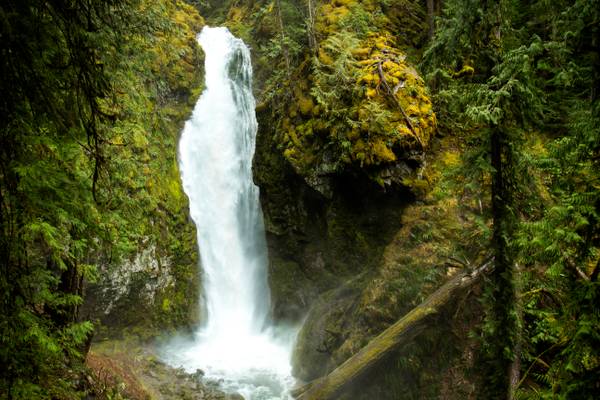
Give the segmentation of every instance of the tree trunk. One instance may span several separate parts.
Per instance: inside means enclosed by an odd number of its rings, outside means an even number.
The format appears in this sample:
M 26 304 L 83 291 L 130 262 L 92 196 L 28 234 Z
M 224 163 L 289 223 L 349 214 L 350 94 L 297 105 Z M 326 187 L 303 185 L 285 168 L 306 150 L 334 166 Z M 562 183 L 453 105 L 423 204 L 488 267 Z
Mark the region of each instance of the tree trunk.
M 285 34 L 281 4 L 281 0 L 276 0 L 277 15 L 279 27 L 280 29 L 281 45 L 283 52 L 284 59 L 286 66 L 286 70 L 288 78 L 291 79 L 290 60 L 288 48 L 285 42 Z
M 317 54 L 317 45 L 315 29 L 314 27 L 315 23 L 315 6 L 313 2 L 315 0 L 307 0 L 308 17 L 307 20 L 307 30 L 308 40 L 309 46 L 313 54 Z
M 523 309 L 521 300 L 522 294 L 520 283 L 516 281 L 515 284 L 515 301 L 514 305 L 516 312 L 516 316 L 514 338 L 513 359 L 510 367 L 509 378 L 509 395 L 508 400 L 514 400 L 521 378 L 521 357 L 523 342 L 522 332 L 523 320 Z M 516 275 L 519 276 L 521 272 L 518 264 L 515 264 L 514 270 Z
M 426 300 L 372 340 L 357 353 L 327 375 L 317 379 L 298 389 L 294 390 L 292 394 L 300 400 L 330 400 L 335 399 L 348 390 L 355 383 L 366 376 L 371 370 L 404 345 L 420 334 L 432 319 L 436 315 L 441 311 L 448 302 L 478 281 L 481 277 L 493 268 L 493 263 L 491 260 L 471 272 L 460 273 L 429 296 Z
M 498 126 L 493 126 L 491 137 L 491 163 L 493 168 L 492 177 L 492 206 L 493 228 L 492 245 L 495 261 L 495 269 L 488 286 L 488 301 L 489 312 L 484 330 L 486 344 L 489 350 L 487 355 L 489 372 L 488 373 L 487 397 L 491 400 L 505 400 L 511 398 L 510 384 L 511 368 L 514 362 L 514 355 L 507 354 L 506 349 L 515 350 L 515 337 L 517 326 L 514 314 L 515 308 L 514 266 L 509 247 L 509 239 L 513 235 L 512 210 L 512 196 L 506 180 L 507 174 L 512 170 L 510 148 L 504 133 Z
M 428 23 L 429 27 L 428 36 L 430 40 L 433 38 L 435 30 L 435 20 L 434 22 L 435 14 L 435 0 L 427 0 L 427 15 Z

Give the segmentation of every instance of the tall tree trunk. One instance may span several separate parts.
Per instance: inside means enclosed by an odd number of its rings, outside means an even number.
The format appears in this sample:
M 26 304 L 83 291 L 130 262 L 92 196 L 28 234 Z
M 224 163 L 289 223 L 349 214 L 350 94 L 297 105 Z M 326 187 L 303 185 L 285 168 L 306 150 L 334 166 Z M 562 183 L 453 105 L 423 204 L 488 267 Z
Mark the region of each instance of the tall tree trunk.
M 514 296 L 515 302 L 515 315 L 516 319 L 514 337 L 513 359 L 511 363 L 509 374 L 509 400 L 514 400 L 516 397 L 516 391 L 518 388 L 521 377 L 521 356 L 523 340 L 522 334 L 523 316 L 521 298 L 521 287 L 518 278 L 520 275 L 520 268 L 516 263 L 514 269 L 516 275 L 515 280 L 515 292 Z
M 596 27 L 592 30 L 592 46 L 594 49 L 595 54 L 594 55 L 595 65 L 593 69 L 592 87 L 590 97 L 591 102 L 594 103 L 598 98 L 600 82 L 600 28 Z
M 435 20 L 434 22 L 435 14 L 436 4 L 435 0 L 427 0 L 427 9 L 428 23 L 429 27 L 428 36 L 430 40 L 433 38 L 435 31 Z
M 277 15 L 279 27 L 280 29 L 281 45 L 283 52 L 284 60 L 286 65 L 286 69 L 288 80 L 291 76 L 289 51 L 287 46 L 285 42 L 286 41 L 284 28 L 282 11 L 281 6 L 281 0 L 276 0 Z
M 317 43 L 315 31 L 315 7 L 314 0 L 307 0 L 307 8 L 308 12 L 307 23 L 307 28 L 308 42 L 311 50 L 315 55 L 317 52 Z
M 436 23 L 435 19 L 441 15 L 442 11 L 443 4 L 443 0 L 427 0 L 427 20 L 429 29 L 428 30 L 428 36 L 430 41 L 433 37 L 436 30 Z
M 493 126 L 491 136 L 491 163 L 493 168 L 492 179 L 492 206 L 493 228 L 492 246 L 495 260 L 495 269 L 491 277 L 488 287 L 488 302 L 489 312 L 484 330 L 485 337 L 488 350 L 487 359 L 489 370 L 487 376 L 489 381 L 487 386 L 488 392 L 487 398 L 491 400 L 503 400 L 510 399 L 511 387 L 510 382 L 511 370 L 514 360 L 516 324 L 515 303 L 514 267 L 509 241 L 513 233 L 512 208 L 512 194 L 507 181 L 507 174 L 512 172 L 510 148 L 504 132 L 497 126 Z

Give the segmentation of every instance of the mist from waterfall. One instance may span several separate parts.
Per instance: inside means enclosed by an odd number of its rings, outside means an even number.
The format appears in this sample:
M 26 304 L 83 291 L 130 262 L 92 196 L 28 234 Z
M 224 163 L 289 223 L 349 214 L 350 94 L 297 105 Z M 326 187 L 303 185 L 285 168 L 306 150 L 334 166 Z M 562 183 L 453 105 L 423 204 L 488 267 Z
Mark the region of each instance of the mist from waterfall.
M 196 225 L 202 272 L 202 285 L 203 323 L 192 342 L 186 341 L 173 342 L 167 348 L 165 359 L 171 364 L 182 367 L 191 372 L 202 368 L 206 378 L 218 381 L 224 390 L 241 393 L 247 400 L 288 399 L 286 391 L 292 383 L 290 361 L 292 333 L 284 334 L 271 327 L 268 316 L 270 295 L 267 280 L 267 254 L 262 214 L 259 201 L 259 191 L 252 181 L 252 164 L 257 128 L 254 99 L 252 93 L 252 70 L 249 50 L 242 40 L 236 38 L 224 27 L 205 27 L 197 38 L 205 53 L 205 90 L 195 106 L 192 117 L 185 125 L 179 144 L 179 163 L 184 190 L 189 199 L 191 216 Z

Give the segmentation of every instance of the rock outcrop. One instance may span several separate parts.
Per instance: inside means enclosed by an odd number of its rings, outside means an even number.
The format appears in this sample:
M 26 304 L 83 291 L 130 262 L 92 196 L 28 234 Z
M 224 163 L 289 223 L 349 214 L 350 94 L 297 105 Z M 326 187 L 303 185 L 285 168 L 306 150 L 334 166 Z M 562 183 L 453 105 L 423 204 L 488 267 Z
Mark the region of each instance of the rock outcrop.
M 113 83 L 117 88 L 121 85 L 135 85 L 136 97 L 124 95 L 109 106 L 117 119 L 113 128 L 111 155 L 114 159 L 114 171 L 109 171 L 109 195 L 118 191 L 121 202 L 117 204 L 108 203 L 125 229 L 107 232 L 111 245 L 98 254 L 94 261 L 98 266 L 98 280 L 87 284 L 81 316 L 100 323 L 95 330 L 102 336 L 120 335 L 125 329 L 144 337 L 152 337 L 166 330 L 194 326 L 199 318 L 199 286 L 198 255 L 195 227 L 189 215 L 187 198 L 183 191 L 177 163 L 177 143 L 184 121 L 188 118 L 201 91 L 203 55 L 195 37 L 205 23 L 195 8 L 181 1 L 170 1 L 163 4 L 161 10 L 167 14 L 171 25 L 160 27 L 159 34 L 147 43 L 140 39 L 145 46 L 137 51 L 135 40 L 131 44 L 131 63 L 137 74 L 124 77 L 115 74 Z

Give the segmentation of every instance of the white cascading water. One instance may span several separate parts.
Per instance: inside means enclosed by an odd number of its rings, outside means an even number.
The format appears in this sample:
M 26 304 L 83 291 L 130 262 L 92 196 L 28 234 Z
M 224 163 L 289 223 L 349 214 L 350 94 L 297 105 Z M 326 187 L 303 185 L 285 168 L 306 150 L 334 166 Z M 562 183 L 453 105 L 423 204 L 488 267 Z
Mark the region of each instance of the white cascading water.
M 203 370 L 207 379 L 217 381 L 224 390 L 241 394 L 247 400 L 288 399 L 287 390 L 292 383 L 290 361 L 291 335 L 276 335 L 268 320 L 269 301 L 270 297 L 267 279 L 265 235 L 257 188 L 253 183 L 251 170 L 257 127 L 254 99 L 252 93 L 252 70 L 249 50 L 244 43 L 222 27 L 205 27 L 197 38 L 205 53 L 205 76 L 206 88 L 194 109 L 192 117 L 185 125 L 179 144 L 179 162 L 184 189 L 189 199 L 191 216 L 197 227 L 198 242 L 203 273 L 203 297 L 207 315 L 193 342 L 174 342 L 167 348 L 166 361 L 189 371 Z

